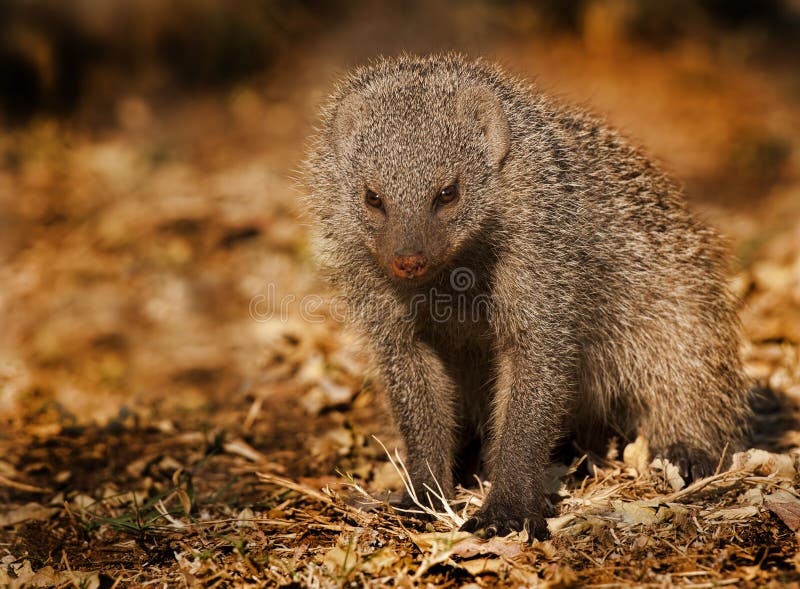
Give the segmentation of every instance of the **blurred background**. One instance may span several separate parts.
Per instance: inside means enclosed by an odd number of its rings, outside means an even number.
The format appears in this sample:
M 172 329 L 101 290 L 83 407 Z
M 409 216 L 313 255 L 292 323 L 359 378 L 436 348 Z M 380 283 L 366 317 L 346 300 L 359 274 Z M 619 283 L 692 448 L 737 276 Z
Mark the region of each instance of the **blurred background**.
M 284 396 L 302 400 L 301 414 L 314 414 L 356 394 L 363 377 L 358 351 L 337 325 L 300 323 L 294 307 L 286 321 L 251 316 L 252 298 L 322 292 L 308 249 L 295 175 L 318 103 L 340 72 L 380 54 L 453 50 L 495 58 L 542 89 L 600 113 L 645 147 L 684 184 L 692 206 L 729 236 L 736 258 L 732 273 L 748 335 L 748 369 L 753 376 L 800 397 L 796 350 L 800 337 L 800 4 L 797 0 L 665 0 L 417 1 L 153 0 L 0 0 L 0 424 L 52 430 L 88 422 L 106 423 L 123 415 L 241 424 L 244 409 Z M 265 430 L 262 448 L 280 431 L 308 427 L 275 416 Z

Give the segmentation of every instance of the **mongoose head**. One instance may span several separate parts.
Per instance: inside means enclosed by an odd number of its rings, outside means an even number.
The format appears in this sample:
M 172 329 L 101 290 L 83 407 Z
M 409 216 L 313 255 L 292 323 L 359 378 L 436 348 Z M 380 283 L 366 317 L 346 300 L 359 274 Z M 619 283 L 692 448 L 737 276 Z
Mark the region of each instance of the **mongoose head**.
M 331 201 L 325 209 L 331 232 L 347 232 L 347 242 L 368 252 L 371 258 L 392 280 L 405 285 L 421 284 L 436 277 L 460 249 L 480 230 L 492 213 L 490 193 L 497 190 L 497 182 L 510 147 L 509 125 L 499 98 L 489 84 L 462 76 L 457 62 L 428 62 L 411 59 L 385 62 L 357 71 L 332 99 L 325 122 L 321 148 L 328 173 L 326 191 L 313 197 Z

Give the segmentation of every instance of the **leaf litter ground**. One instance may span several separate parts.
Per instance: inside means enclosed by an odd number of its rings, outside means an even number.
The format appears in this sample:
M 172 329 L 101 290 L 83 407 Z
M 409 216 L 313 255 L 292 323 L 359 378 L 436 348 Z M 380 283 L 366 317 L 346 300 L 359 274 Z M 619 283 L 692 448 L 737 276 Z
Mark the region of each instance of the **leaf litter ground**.
M 792 180 L 769 188 L 761 209 L 704 204 L 703 211 L 730 236 L 741 263 L 730 284 L 739 297 L 748 341 L 743 352 L 748 372 L 760 386 L 755 449 L 736 457 L 734 468 L 686 487 L 670 464 L 652 460 L 645 438 L 597 457 L 551 468 L 552 540 L 528 543 L 525 534 L 482 541 L 454 530 L 481 502 L 487 483 L 462 491 L 449 512 L 439 511 L 431 523 L 415 522 L 366 497 L 402 489 L 402 466 L 389 461 L 400 442 L 360 346 L 321 306 L 315 321 L 300 321 L 297 302 L 303 294 L 320 292 L 286 173 L 300 159 L 300 141 L 318 91 L 277 79 L 266 98 L 246 86 L 223 96 L 197 97 L 164 112 L 133 96 L 140 121 L 104 137 L 45 120 L 2 137 L 1 204 L 11 220 L 4 238 L 1 305 L 5 330 L 0 348 L 0 586 L 281 586 L 285 587 L 546 586 L 779 586 L 800 582 L 798 471 L 800 376 L 800 186 Z M 552 82 L 595 75 L 601 105 L 604 85 L 650 84 L 653 95 L 669 95 L 657 77 L 629 76 L 609 81 L 607 71 L 561 48 Z M 696 92 L 717 92 L 714 104 L 733 104 L 747 82 L 710 64 L 706 74 L 720 79 Z M 294 295 L 283 315 L 268 317 L 260 304 Z M 253 122 L 277 107 L 283 125 Z M 626 105 L 630 125 L 636 127 L 636 105 Z M 676 160 L 677 171 L 692 176 L 691 165 Z M 654 72 L 646 57 L 631 66 Z M 705 95 L 681 104 L 702 104 Z

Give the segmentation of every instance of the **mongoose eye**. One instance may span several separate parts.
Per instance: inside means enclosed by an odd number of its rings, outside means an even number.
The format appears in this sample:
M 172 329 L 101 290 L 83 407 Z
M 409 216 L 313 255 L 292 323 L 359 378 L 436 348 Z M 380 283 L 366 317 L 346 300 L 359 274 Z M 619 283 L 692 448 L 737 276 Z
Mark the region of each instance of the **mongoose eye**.
M 367 189 L 365 193 L 365 201 L 368 206 L 378 209 L 383 209 L 383 202 L 381 198 L 371 189 Z
M 436 208 L 449 204 L 457 200 L 459 193 L 457 184 L 451 184 L 439 191 L 436 196 L 435 203 Z

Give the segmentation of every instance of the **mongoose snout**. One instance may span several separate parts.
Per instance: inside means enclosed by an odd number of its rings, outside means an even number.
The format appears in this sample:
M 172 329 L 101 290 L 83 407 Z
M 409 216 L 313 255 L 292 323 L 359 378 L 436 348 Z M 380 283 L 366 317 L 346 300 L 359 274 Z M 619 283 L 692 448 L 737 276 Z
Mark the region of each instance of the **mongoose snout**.
M 725 282 L 725 253 L 715 232 L 690 214 L 679 187 L 642 152 L 598 117 L 562 104 L 492 64 L 451 55 L 381 59 L 347 75 L 327 101 L 306 164 L 308 200 L 319 258 L 349 304 L 361 312 L 351 314 L 367 336 L 407 450 L 406 464 L 416 495 L 424 500 L 428 487 L 452 495 L 456 481 L 469 481 L 473 472 L 486 473 L 493 484 L 481 508 L 463 527 L 485 537 L 527 527 L 533 537 L 546 537 L 548 505 L 543 476 L 556 442 L 571 434 L 577 447 L 604 454 L 611 435 L 626 440 L 644 433 L 655 456 L 670 459 L 687 479 L 707 476 L 744 446 L 749 419 L 748 387 L 738 354 L 740 338 L 733 301 Z
M 394 256 L 392 265 L 392 269 L 395 275 L 401 278 L 410 279 L 420 277 L 425 274 L 428 268 L 428 262 L 427 257 L 421 252 L 411 254 L 405 254 L 399 253 Z

